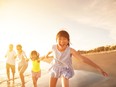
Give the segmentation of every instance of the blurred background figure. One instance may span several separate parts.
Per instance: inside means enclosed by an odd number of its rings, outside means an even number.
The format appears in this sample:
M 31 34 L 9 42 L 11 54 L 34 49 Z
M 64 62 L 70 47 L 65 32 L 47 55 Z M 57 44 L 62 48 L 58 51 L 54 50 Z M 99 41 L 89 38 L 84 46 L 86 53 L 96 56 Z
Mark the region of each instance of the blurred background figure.
M 22 87 L 25 87 L 25 84 L 24 73 L 28 66 L 28 59 L 25 53 L 22 49 L 22 46 L 20 44 L 16 46 L 17 52 L 18 54 L 17 55 L 19 59 L 18 68 L 19 73 L 22 84 Z
M 6 81 L 9 82 L 10 80 L 10 69 L 12 73 L 12 79 L 14 83 L 15 68 L 15 65 L 16 53 L 13 49 L 13 44 L 11 44 L 10 43 L 9 48 L 5 56 L 7 58 L 6 63 L 6 71 L 8 80 Z

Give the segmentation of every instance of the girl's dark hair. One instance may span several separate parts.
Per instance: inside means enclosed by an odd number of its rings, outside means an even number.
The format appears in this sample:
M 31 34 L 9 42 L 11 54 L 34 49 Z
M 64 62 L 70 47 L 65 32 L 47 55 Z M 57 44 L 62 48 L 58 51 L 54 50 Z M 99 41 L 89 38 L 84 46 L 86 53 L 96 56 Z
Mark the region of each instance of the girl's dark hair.
M 68 39 L 68 42 L 69 40 L 68 46 L 70 46 L 70 37 L 68 32 L 64 30 L 62 30 L 58 32 L 56 36 L 56 40 L 60 37 L 64 37 Z
M 39 57 L 39 53 L 37 51 L 33 50 L 30 55 L 30 58 L 32 54 L 33 56 L 33 54 L 36 55 L 37 55 L 37 60 Z M 31 59 L 32 59 L 33 58 L 31 58 Z

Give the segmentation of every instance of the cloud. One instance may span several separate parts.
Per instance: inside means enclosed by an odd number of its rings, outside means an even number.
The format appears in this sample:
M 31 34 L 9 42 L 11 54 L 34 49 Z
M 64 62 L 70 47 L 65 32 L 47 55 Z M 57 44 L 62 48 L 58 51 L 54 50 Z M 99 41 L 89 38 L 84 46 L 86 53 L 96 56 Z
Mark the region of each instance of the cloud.
M 80 23 L 91 26 L 104 29 L 108 30 L 110 33 L 110 37 L 116 41 L 116 25 L 115 27 L 116 19 L 116 1 L 114 0 L 104 0 L 106 1 L 102 0 L 87 0 L 88 2 L 85 1 L 84 3 L 84 0 L 82 3 L 82 0 L 74 0 L 74 2 L 73 3 L 69 3 L 66 5 L 64 5 L 65 10 L 64 12 L 64 16 L 69 18 L 75 20 Z M 66 8 L 68 5 L 70 9 L 66 9 Z
M 67 0 L 69 1 L 65 0 L 49 0 L 52 2 L 44 1 L 41 3 L 41 7 L 42 9 L 40 10 L 44 9 L 44 13 L 50 15 L 48 16 L 52 16 L 52 18 L 56 17 L 58 17 L 54 19 L 57 20 L 59 20 L 59 22 L 61 22 L 65 20 L 66 19 L 70 19 L 73 20 L 78 23 L 88 25 L 90 26 L 99 28 L 108 30 L 110 33 L 110 37 L 116 41 L 116 32 L 115 34 L 116 30 L 116 25 L 115 27 L 116 19 L 116 1 L 114 0 Z M 62 19 L 65 18 L 64 20 L 60 20 Z
M 99 28 L 108 30 L 110 33 L 110 37 L 116 41 L 116 28 L 115 24 L 116 20 L 116 1 L 114 0 L 67 0 L 69 1 L 65 0 L 42 0 L 26 1 L 17 1 L 13 0 L 15 1 L 4 2 L 1 9 L 2 9 L 0 17 L 2 19 L 6 22 L 11 23 L 15 21 L 17 21 L 17 25 L 16 26 L 19 24 L 23 24 L 21 25 L 26 26 L 25 23 L 26 21 L 27 25 L 33 25 L 32 27 L 36 25 L 38 25 L 42 27 L 43 29 L 42 24 L 46 23 L 45 24 L 48 26 L 56 26 L 61 23 L 67 20 L 67 19 L 72 20 L 83 25 L 86 25 Z M 13 21 L 10 21 L 12 22 L 7 21 L 8 19 Z M 48 27 L 51 28 L 55 28 L 53 27 Z M 32 23 L 36 23 L 35 25 Z

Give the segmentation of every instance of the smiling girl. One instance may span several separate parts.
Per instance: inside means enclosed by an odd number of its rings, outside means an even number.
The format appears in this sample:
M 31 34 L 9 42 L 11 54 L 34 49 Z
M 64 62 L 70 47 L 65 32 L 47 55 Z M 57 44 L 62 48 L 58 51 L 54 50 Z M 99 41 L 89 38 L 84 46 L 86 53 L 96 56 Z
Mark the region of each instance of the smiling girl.
M 54 55 L 54 57 L 51 63 L 51 67 L 49 69 L 50 76 L 49 87 L 56 87 L 56 85 L 58 78 L 61 78 L 62 83 L 62 87 L 69 87 L 69 79 L 73 77 L 74 73 L 74 71 L 72 67 L 72 56 L 76 57 L 74 58 L 78 58 L 82 61 L 90 65 L 96 69 L 102 74 L 105 76 L 107 76 L 109 75 L 105 72 L 96 64 L 87 58 L 88 57 L 83 56 L 80 54 L 74 49 L 70 47 L 70 37 L 67 31 L 63 30 L 62 30 L 58 32 L 56 36 L 56 38 L 57 44 L 52 46 L 52 51 L 48 52 L 49 53 L 45 56 L 48 57 L 52 52 Z

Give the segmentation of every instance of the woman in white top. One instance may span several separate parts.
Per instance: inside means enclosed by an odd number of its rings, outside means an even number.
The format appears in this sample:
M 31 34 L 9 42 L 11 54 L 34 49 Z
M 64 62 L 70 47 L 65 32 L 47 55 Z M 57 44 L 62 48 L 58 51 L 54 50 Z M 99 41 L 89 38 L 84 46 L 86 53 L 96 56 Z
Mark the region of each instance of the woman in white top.
M 14 83 L 15 68 L 15 62 L 16 54 L 14 50 L 13 49 L 13 44 L 11 44 L 10 43 L 9 48 L 5 56 L 7 58 L 6 63 L 6 70 L 8 81 L 9 83 L 10 79 L 10 68 L 12 72 L 13 79 L 12 79 Z
M 24 73 L 28 66 L 28 59 L 25 53 L 22 49 L 22 46 L 20 44 L 16 46 L 16 47 L 18 54 L 19 55 L 17 55 L 19 59 L 18 68 L 19 73 L 22 84 L 22 87 L 25 87 L 25 81 L 23 73 Z

